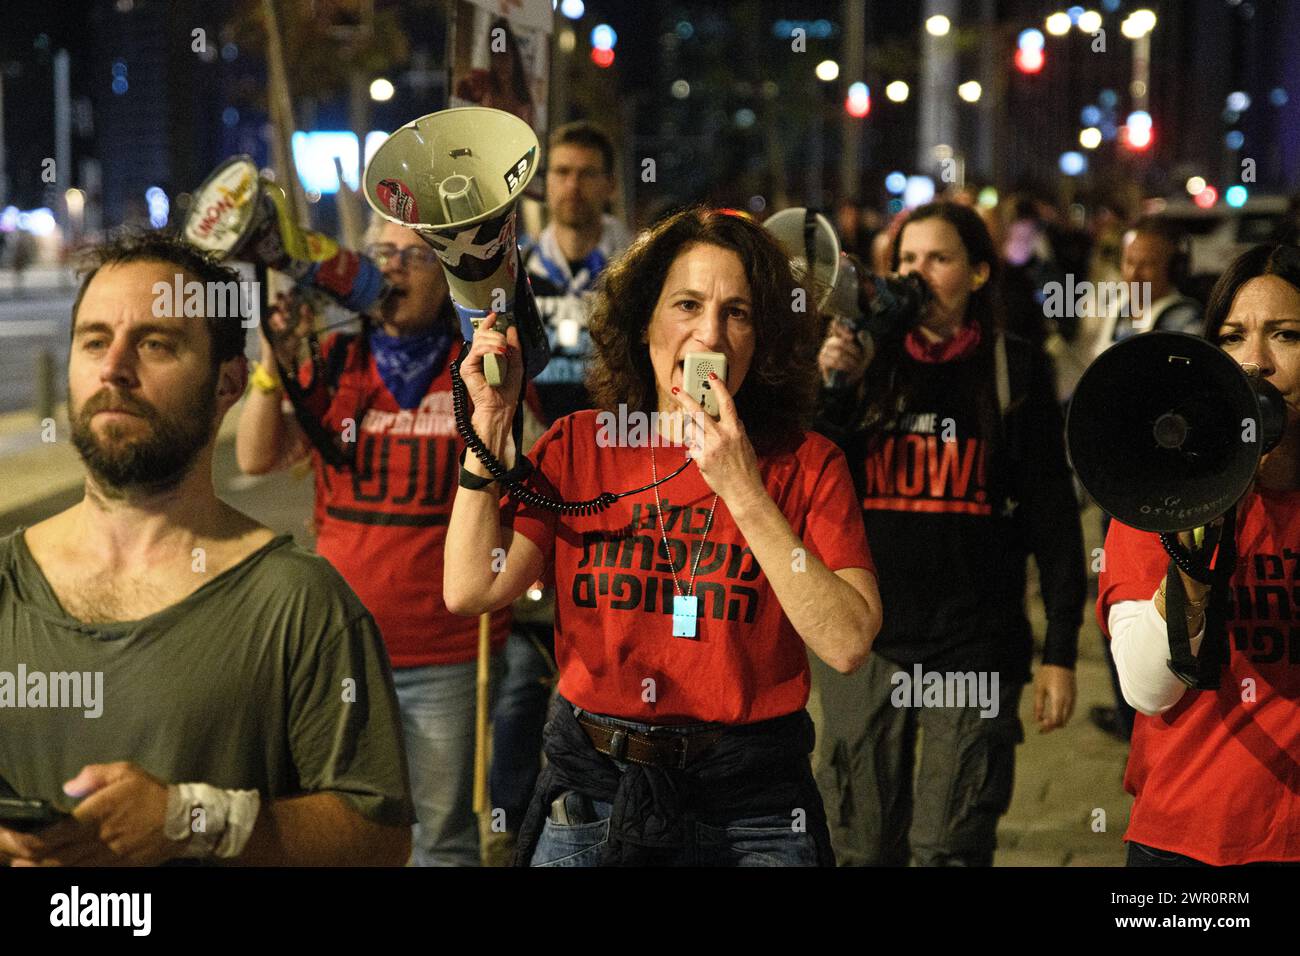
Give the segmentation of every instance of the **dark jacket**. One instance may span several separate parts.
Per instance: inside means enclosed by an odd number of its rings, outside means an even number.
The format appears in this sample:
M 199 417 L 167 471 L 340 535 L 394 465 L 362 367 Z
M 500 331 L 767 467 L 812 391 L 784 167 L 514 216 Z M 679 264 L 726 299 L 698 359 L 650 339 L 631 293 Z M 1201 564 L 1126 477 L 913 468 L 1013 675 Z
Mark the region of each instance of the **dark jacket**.
M 554 798 L 571 789 L 612 805 L 609 834 L 601 859 L 601 866 L 653 865 L 688 843 L 693 819 L 716 822 L 773 814 L 791 815 L 796 808 L 806 811 L 806 825 L 817 845 L 820 866 L 835 865 L 822 801 L 810 771 L 809 757 L 814 741 L 814 726 L 806 710 L 769 720 L 727 728 L 723 737 L 684 771 L 628 763 L 626 771 L 594 748 L 575 716 L 573 704 L 556 695 L 546 727 L 544 748 L 548 761 L 541 774 L 519 834 L 516 866 L 529 865 Z
M 843 447 L 857 485 L 886 613 L 872 651 L 897 664 L 923 663 L 929 670 L 1005 669 L 1028 680 L 1033 638 L 1024 608 L 1027 557 L 1035 557 L 1047 620 L 1043 663 L 1073 668 L 1087 589 L 1082 532 L 1050 367 L 1043 353 L 1015 335 L 1005 337 L 1008 400 L 1003 408 L 991 407 L 991 422 L 982 421 L 975 408 L 980 383 L 996 378 L 994 355 L 982 351 L 969 358 L 934 364 L 916 362 L 890 343 L 914 386 L 901 426 L 874 430 L 863 428 L 863 405 L 854 393 L 824 393 L 818 429 Z

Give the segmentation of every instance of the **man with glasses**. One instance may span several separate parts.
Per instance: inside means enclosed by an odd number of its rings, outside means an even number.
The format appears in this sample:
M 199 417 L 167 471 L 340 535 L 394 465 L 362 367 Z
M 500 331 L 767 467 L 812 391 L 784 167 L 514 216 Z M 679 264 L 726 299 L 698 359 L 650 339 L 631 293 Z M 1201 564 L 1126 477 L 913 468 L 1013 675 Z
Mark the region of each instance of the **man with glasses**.
M 368 254 L 382 270 L 392 290 L 354 336 L 331 336 L 321 344 L 328 378 L 336 378 L 337 389 L 315 382 L 305 404 L 355 457 L 353 467 L 336 468 L 312 447 L 283 402 L 273 346 L 262 336 L 262 357 L 241 415 L 237 444 L 240 467 L 250 475 L 282 469 L 310 455 L 316 487 L 314 520 L 317 550 L 343 575 L 376 619 L 392 662 L 403 725 L 417 823 L 413 835 L 413 865 L 479 865 L 478 824 L 472 810 L 477 621 L 449 613 L 441 596 L 443 545 L 462 452 L 452 410 L 449 362 L 460 337 L 444 274 L 432 250 L 412 230 L 387 222 L 373 225 Z M 291 367 L 298 333 L 309 316 L 299 316 L 292 330 L 281 306 L 269 321 L 285 337 L 276 344 L 285 367 Z M 494 670 L 509 626 L 509 612 L 493 615 Z

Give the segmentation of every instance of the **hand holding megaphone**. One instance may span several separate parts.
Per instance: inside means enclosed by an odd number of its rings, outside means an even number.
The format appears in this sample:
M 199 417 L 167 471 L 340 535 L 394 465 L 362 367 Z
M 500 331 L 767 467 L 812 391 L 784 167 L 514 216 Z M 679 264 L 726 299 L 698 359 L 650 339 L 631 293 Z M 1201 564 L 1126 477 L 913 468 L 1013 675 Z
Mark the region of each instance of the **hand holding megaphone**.
M 282 292 L 277 294 L 275 302 L 263 326 L 259 331 L 263 367 L 274 370 L 278 365 L 288 370 L 296 370 L 305 358 L 302 354 L 303 343 L 315 327 L 317 315 L 309 302 L 300 295 L 287 295 Z
M 460 365 L 460 374 L 465 383 L 474 409 L 473 416 L 475 429 L 486 436 L 510 430 L 524 375 L 524 367 L 518 327 L 511 326 L 500 331 L 496 314 L 490 313 L 475 330 L 470 350 Z M 484 366 L 491 359 L 500 371 L 500 379 L 493 383 Z
M 874 341 L 867 335 L 857 332 L 850 323 L 837 319 L 831 323 L 818 356 L 818 362 L 823 381 L 829 387 L 854 387 L 862 378 L 875 353 Z

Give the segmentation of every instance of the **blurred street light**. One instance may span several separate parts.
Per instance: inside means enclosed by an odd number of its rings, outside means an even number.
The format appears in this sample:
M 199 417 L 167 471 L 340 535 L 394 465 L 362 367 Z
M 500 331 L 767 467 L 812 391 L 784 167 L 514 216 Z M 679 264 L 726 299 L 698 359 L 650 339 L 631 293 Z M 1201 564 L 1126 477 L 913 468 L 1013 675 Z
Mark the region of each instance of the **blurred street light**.
M 1187 181 L 1185 187 L 1188 194 L 1194 197 L 1200 194 L 1206 188 L 1207 184 L 1204 178 L 1200 176 L 1192 176 Z
M 1077 25 L 1081 31 L 1087 34 L 1093 34 L 1101 29 L 1103 22 L 1101 14 L 1093 10 L 1087 10 L 1078 19 Z
M 1041 31 L 1031 28 L 1020 31 L 1017 43 L 1020 49 L 1042 50 L 1045 43 L 1045 39 Z
M 1194 198 L 1194 202 L 1199 208 L 1206 209 L 1212 208 L 1216 203 L 1218 199 L 1218 191 L 1213 185 L 1206 185 Z
M 946 36 L 950 31 L 951 27 L 951 23 L 948 17 L 941 15 L 936 15 L 929 18 L 925 21 L 925 28 L 928 33 L 933 36 Z
M 960 84 L 958 88 L 958 95 L 965 101 L 969 103 L 974 103 L 979 100 L 982 92 L 982 87 L 977 81 L 971 80 Z
M 601 50 L 612 50 L 617 43 L 617 32 L 607 24 L 602 23 L 595 26 L 590 35 L 591 44 L 595 48 Z
M 1017 68 L 1022 72 L 1028 74 L 1036 74 L 1042 70 L 1044 63 L 1044 55 L 1042 50 L 1022 47 L 1016 51 L 1014 59 Z
M 869 90 L 866 84 L 862 82 L 855 82 L 849 87 L 845 102 L 845 109 L 852 117 L 863 118 L 867 116 L 870 110 L 870 99 Z
M 1121 24 L 1121 33 L 1128 39 L 1138 39 L 1149 34 L 1156 24 L 1157 20 L 1156 15 L 1150 9 L 1140 9 L 1132 12 Z
M 1076 151 L 1068 151 L 1061 154 L 1059 158 L 1059 167 L 1062 173 L 1068 176 L 1076 176 L 1086 171 L 1087 167 L 1087 161 L 1084 155 Z
M 885 88 L 885 95 L 891 102 L 901 103 L 907 100 L 910 92 L 910 88 L 906 82 L 900 80 L 896 80 L 889 83 Z
M 1088 127 L 1081 130 L 1079 136 L 1080 144 L 1086 149 L 1094 149 L 1098 147 L 1102 140 L 1102 134 L 1099 128 L 1095 127 Z
M 371 99 L 377 102 L 385 102 L 389 100 L 393 97 L 395 90 L 394 86 L 390 80 L 381 77 L 376 79 L 370 84 L 369 91 Z
M 1048 32 L 1055 36 L 1060 36 L 1066 34 L 1072 25 L 1068 14 L 1064 12 L 1058 12 L 1047 16 L 1045 25 Z
M 839 65 L 835 60 L 827 59 L 818 63 L 815 69 L 815 73 L 818 79 L 824 82 L 830 82 L 835 80 L 839 75 L 840 70 Z

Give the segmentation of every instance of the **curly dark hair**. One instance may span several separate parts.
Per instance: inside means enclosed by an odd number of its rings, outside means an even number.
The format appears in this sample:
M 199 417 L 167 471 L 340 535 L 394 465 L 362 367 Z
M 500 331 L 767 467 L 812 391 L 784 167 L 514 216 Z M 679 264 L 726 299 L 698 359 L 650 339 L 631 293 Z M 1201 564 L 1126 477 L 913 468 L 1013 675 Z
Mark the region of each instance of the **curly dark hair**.
M 83 277 L 72 308 L 72 323 L 75 332 L 76 316 L 88 285 L 102 267 L 138 262 L 159 262 L 176 266 L 181 271 L 204 283 L 239 283 L 240 273 L 221 264 L 215 257 L 183 240 L 173 233 L 161 230 L 128 230 L 103 243 L 80 250 L 78 271 Z M 244 354 L 246 332 L 242 314 L 231 317 L 208 316 L 206 321 L 211 343 L 211 358 L 213 369 L 224 362 Z
M 646 414 L 657 410 L 657 391 L 648 348 L 643 339 L 672 263 L 690 246 L 703 243 L 729 249 L 740 257 L 750 286 L 755 345 L 751 367 L 735 397 L 738 412 L 756 452 L 764 455 L 797 447 L 812 418 L 819 385 L 816 356 L 819 343 L 817 318 L 810 299 L 795 281 L 786 255 L 769 232 L 748 217 L 728 210 L 696 206 L 678 212 L 640 235 L 628 250 L 603 272 L 589 324 L 594 356 L 586 384 L 596 406 L 613 412 L 620 403 Z

